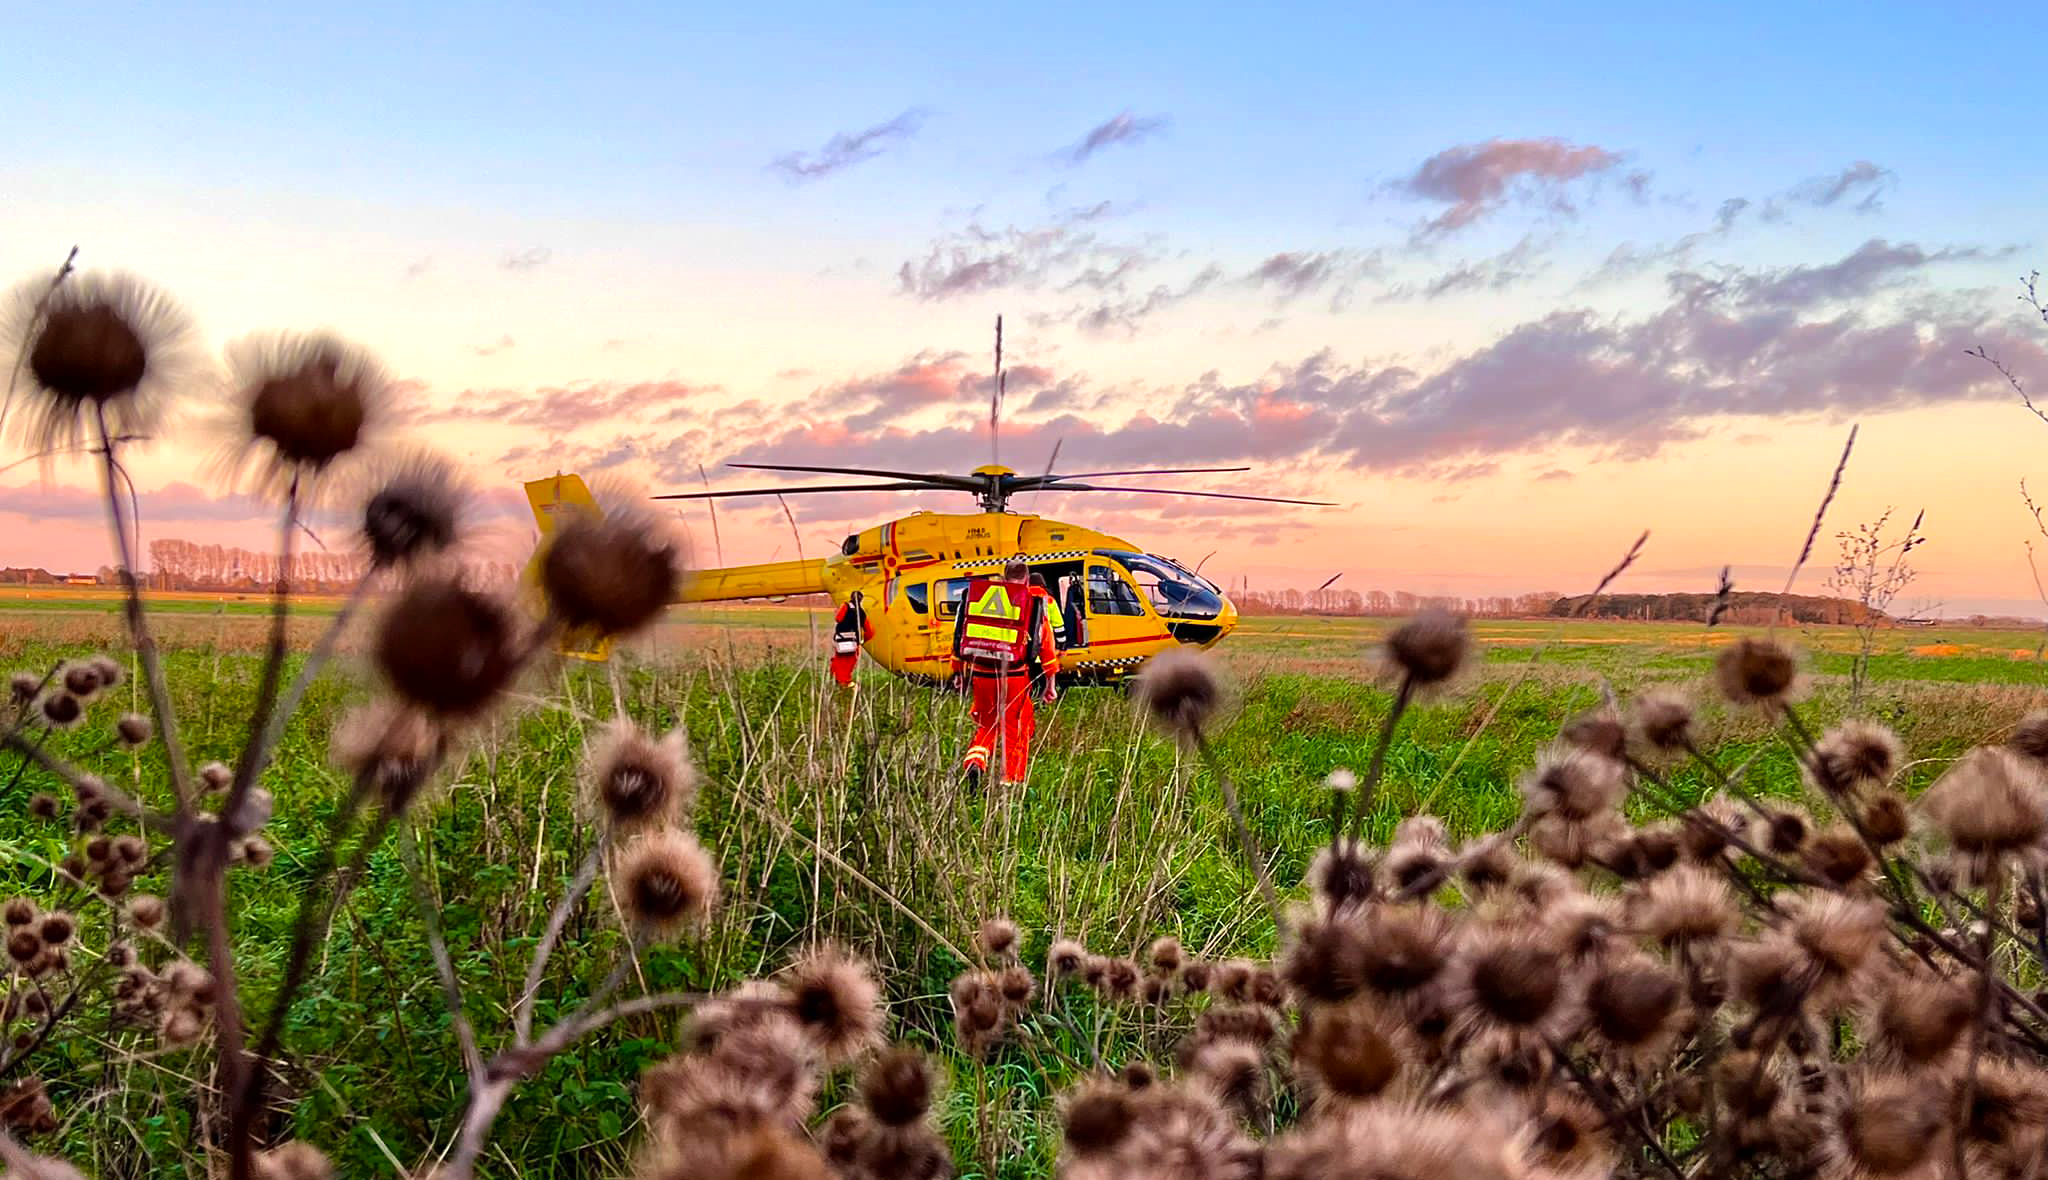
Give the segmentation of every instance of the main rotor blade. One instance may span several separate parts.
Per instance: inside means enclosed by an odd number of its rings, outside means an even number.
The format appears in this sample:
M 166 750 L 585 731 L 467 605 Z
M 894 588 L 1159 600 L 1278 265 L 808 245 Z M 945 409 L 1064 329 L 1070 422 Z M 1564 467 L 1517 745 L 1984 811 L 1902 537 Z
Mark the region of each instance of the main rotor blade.
M 1053 484 L 1036 490 L 1049 492 L 1076 491 L 1119 492 L 1184 496 L 1314 506 L 1340 506 L 1335 503 L 1239 494 L 1206 492 L 1189 490 L 1109 486 L 1081 484 Z
M 937 486 L 969 491 L 979 491 L 987 485 L 979 478 L 936 473 L 918 473 L 889 470 L 843 467 L 740 463 L 727 463 L 728 467 L 755 470 L 868 476 L 888 479 L 925 481 Z
M 1230 473 L 1251 471 L 1249 466 L 1213 467 L 1166 469 L 1137 469 L 1114 471 L 1083 472 L 1063 474 L 1049 474 L 1045 476 L 1027 478 L 1044 481 L 1057 481 L 1118 476 L 1198 473 Z
M 741 497 L 880 491 L 926 491 L 935 490 L 932 485 L 922 482 L 898 482 L 893 483 L 834 485 L 820 485 L 711 491 L 692 493 L 664 494 L 650 497 L 657 500 L 696 500 Z

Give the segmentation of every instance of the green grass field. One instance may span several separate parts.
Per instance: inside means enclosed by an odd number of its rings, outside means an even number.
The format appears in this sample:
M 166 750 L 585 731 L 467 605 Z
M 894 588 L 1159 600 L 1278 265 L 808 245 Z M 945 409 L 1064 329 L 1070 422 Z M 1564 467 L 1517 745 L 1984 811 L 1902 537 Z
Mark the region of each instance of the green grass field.
M 708 936 L 653 951 L 630 989 L 711 989 L 773 968 L 820 935 L 842 939 L 887 967 L 895 1035 L 945 1052 L 951 1019 L 944 991 L 982 917 L 1007 912 L 1027 930 L 1026 962 L 1038 961 L 1054 932 L 1082 938 L 1097 952 L 1129 953 L 1164 932 L 1211 956 L 1270 950 L 1271 932 L 1212 777 L 1142 726 L 1115 690 L 1074 691 L 1041 721 L 1042 750 L 1023 792 L 968 795 L 953 770 L 967 733 L 963 702 L 866 671 L 857 704 L 829 692 L 806 611 L 746 608 L 684 614 L 610 667 L 569 664 L 532 679 L 520 704 L 478 735 L 463 766 L 413 818 L 474 1019 L 487 1045 L 502 1039 L 532 940 L 593 836 L 572 802 L 581 742 L 613 709 L 614 680 L 630 714 L 651 728 L 683 725 L 705 778 L 697 826 L 721 862 L 727 902 Z M 450 1138 L 464 1082 L 408 880 L 388 839 L 340 914 L 288 1025 L 285 1120 L 338 1158 L 345 1176 L 394 1176 Z M 1460 833 L 1505 822 L 1518 808 L 1514 780 L 1571 715 L 1649 684 L 1697 682 L 1726 636 L 1689 625 L 1479 621 L 1482 661 L 1456 692 L 1420 707 L 1394 746 L 1373 826 L 1383 840 L 1401 816 L 1426 807 Z M 1218 650 L 1236 686 L 1232 720 L 1217 745 L 1278 883 L 1292 886 L 1330 830 L 1321 779 L 1335 766 L 1363 766 L 1390 699 L 1371 677 L 1369 651 L 1383 620 L 1253 618 Z M 1994 739 L 2048 694 L 2038 632 L 1919 628 L 1881 632 L 1870 694 L 1856 709 L 1898 727 L 1913 754 L 1910 781 L 1921 786 L 1970 743 Z M 205 1055 L 147 1052 L 97 1029 L 44 1050 L 30 1065 L 49 1084 L 64 1125 L 50 1145 L 110 1176 L 206 1175 L 188 1092 Z M 1080 1003 L 1054 1028 L 982 1066 L 952 1054 L 954 1095 L 947 1124 L 963 1175 L 1044 1176 L 1056 1137 L 1048 1095 L 1093 1058 L 1166 1057 L 1175 1020 L 1131 1022 Z M 631 1145 L 637 1072 L 674 1046 L 683 1017 L 651 1016 L 620 1023 L 561 1057 L 516 1096 L 500 1123 L 486 1175 L 536 1177 L 616 1175 Z M 326 761 L 324 737 L 342 706 L 369 694 L 368 674 L 345 657 L 311 694 L 266 782 L 277 798 L 274 865 L 236 877 L 236 943 L 251 1010 L 263 1013 L 343 779 Z M 199 759 L 228 758 L 239 744 L 258 674 L 256 604 L 186 600 L 163 605 L 169 669 L 187 741 Z M 116 640 L 111 598 L 0 599 L 0 666 L 34 671 Z M 53 784 L 6 761 L 0 827 L 11 891 L 50 894 L 49 863 L 71 850 L 63 826 L 26 817 L 29 796 Z M 540 1019 L 563 1011 L 605 974 L 622 940 L 602 891 L 572 926 L 541 996 Z M 161 798 L 159 769 L 113 747 L 110 711 L 138 704 L 133 677 L 88 725 L 51 743 L 101 776 Z M 1725 765 L 1744 764 L 1764 792 L 1795 789 L 1794 761 L 1759 722 L 1707 708 L 1704 725 Z M 1810 653 L 1818 718 L 1843 715 L 1852 633 L 1822 629 L 1787 633 Z M 966 1114 L 972 1094 L 1000 1095 L 986 1118 Z M 136 887 L 161 893 L 160 872 Z

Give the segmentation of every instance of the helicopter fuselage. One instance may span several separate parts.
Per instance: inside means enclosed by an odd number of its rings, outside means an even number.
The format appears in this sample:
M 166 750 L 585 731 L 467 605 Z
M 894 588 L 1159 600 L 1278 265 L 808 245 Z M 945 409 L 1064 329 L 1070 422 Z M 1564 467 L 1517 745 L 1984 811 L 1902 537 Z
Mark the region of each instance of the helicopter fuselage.
M 685 586 L 681 602 L 711 602 L 824 593 L 840 605 L 858 590 L 876 633 L 864 649 L 876 663 L 897 674 L 920 680 L 942 680 L 952 672 L 951 643 L 959 603 L 971 579 L 998 574 L 1007 559 L 1017 557 L 1043 578 L 1061 611 L 1062 680 L 1071 683 L 1112 683 L 1127 677 L 1148 657 L 1171 646 L 1210 647 L 1236 626 L 1238 611 L 1220 589 L 1197 573 L 1110 534 L 1034 515 L 1002 512 L 959 514 L 919 512 L 847 536 L 837 553 L 822 558 L 697 571 Z

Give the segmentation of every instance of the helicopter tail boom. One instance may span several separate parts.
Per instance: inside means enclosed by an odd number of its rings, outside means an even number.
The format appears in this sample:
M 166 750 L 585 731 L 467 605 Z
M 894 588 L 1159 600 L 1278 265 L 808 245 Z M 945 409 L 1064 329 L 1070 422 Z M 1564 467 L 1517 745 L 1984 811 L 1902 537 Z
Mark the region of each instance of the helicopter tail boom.
M 773 598 L 826 592 L 823 558 L 775 562 L 693 571 L 685 583 L 679 601 L 687 603 L 738 600 L 752 598 Z

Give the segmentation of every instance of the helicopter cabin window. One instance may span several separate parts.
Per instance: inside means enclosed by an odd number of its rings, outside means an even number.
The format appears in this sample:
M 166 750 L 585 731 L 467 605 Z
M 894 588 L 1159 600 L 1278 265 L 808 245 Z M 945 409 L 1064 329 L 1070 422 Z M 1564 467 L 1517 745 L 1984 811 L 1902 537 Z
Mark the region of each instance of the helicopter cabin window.
M 928 583 L 904 583 L 903 593 L 911 608 L 915 613 L 922 614 L 928 613 Z
M 963 579 L 947 579 L 935 584 L 940 588 L 941 596 L 937 606 L 937 614 L 939 618 L 949 620 L 957 617 L 970 580 Z
M 1087 602 L 1089 615 L 1141 616 L 1146 613 L 1137 593 L 1126 579 L 1106 565 L 1090 564 L 1087 573 Z

